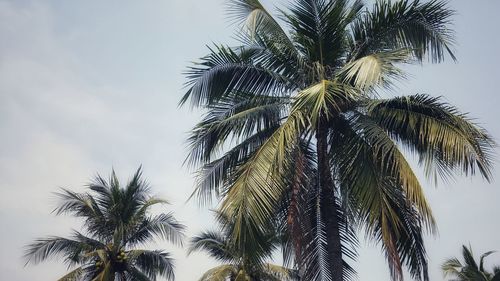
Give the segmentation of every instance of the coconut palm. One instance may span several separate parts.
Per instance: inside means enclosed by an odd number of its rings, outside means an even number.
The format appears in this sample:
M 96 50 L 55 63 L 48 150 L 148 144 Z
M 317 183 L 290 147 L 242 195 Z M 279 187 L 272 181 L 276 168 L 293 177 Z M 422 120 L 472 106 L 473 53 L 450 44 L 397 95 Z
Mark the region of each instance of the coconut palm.
M 484 266 L 484 262 L 485 258 L 496 252 L 490 251 L 482 254 L 480 258 L 479 263 L 477 263 L 474 257 L 471 246 L 467 247 L 464 244 L 462 247 L 463 264 L 458 258 L 451 258 L 447 260 L 443 263 L 441 268 L 446 278 L 448 276 L 454 278 L 449 281 L 500 281 L 500 266 L 494 267 L 492 272 L 487 271 Z
M 394 83 L 404 77 L 403 64 L 427 61 L 440 62 L 447 57 L 455 58 L 452 51 L 454 37 L 450 25 L 453 13 L 443 1 L 377 1 L 370 9 L 360 1 L 338 0 L 295 0 L 275 17 L 257 0 L 232 0 L 229 11 L 239 26 L 236 38 L 240 40 L 236 47 L 218 45 L 210 48 L 209 54 L 187 71 L 187 92 L 181 101 L 206 110 L 206 115 L 194 128 L 189 138 L 190 152 L 187 162 L 198 169 L 197 188 L 193 194 L 204 204 L 213 199 L 222 199 L 219 211 L 226 216 L 236 218 L 231 234 L 233 243 L 244 243 L 242 228 L 261 232 L 272 221 L 279 223 L 279 229 L 290 238 L 282 249 L 294 254 L 294 262 L 302 269 L 306 280 L 345 280 L 354 273 L 348 261 L 356 258 L 357 233 L 361 233 L 380 244 L 387 259 L 393 280 L 401 279 L 404 265 L 415 279 L 428 280 L 426 251 L 423 242 L 423 233 L 435 231 L 435 222 L 419 181 L 403 152 L 416 155 L 427 176 L 437 180 L 439 176 L 446 179 L 456 174 L 472 175 L 478 172 L 488 180 L 491 176 L 491 157 L 493 142 L 487 132 L 472 122 L 470 118 L 440 98 L 422 94 L 382 98 L 385 89 L 395 90 Z
M 196 251 L 203 251 L 209 254 L 213 258 L 224 263 L 209 270 L 203 274 L 199 281 L 275 281 L 298 280 L 298 273 L 294 270 L 286 267 L 268 263 L 267 260 L 271 259 L 273 254 L 280 242 L 279 235 L 276 235 L 272 228 L 268 228 L 266 232 L 262 233 L 258 236 L 246 236 L 244 244 L 236 244 L 231 242 L 231 231 L 229 226 L 233 223 L 224 218 L 222 225 L 217 231 L 205 231 L 192 238 L 190 246 L 188 250 L 189 254 Z M 219 216 L 219 220 L 223 219 Z
M 168 203 L 165 200 L 151 196 L 149 186 L 141 177 L 141 169 L 138 169 L 131 180 L 127 183 L 125 187 L 121 187 L 114 171 L 108 182 L 98 175 L 88 187 L 88 192 L 78 193 L 65 189 L 56 195 L 61 199 L 58 206 L 54 211 L 57 215 L 68 214 L 82 219 L 84 232 L 74 231 L 70 238 L 52 236 L 38 239 L 28 246 L 26 252 L 27 263 L 37 263 L 52 258 L 61 258 L 72 270 L 58 280 L 64 281 L 81 280 L 103 281 L 124 280 L 156 280 L 157 276 L 162 276 L 170 280 L 174 280 L 174 269 L 173 260 L 168 252 L 160 250 L 150 250 L 139 247 L 157 237 L 170 241 L 178 245 L 182 244 L 184 226 L 173 217 L 172 213 L 150 214 L 151 207 Z

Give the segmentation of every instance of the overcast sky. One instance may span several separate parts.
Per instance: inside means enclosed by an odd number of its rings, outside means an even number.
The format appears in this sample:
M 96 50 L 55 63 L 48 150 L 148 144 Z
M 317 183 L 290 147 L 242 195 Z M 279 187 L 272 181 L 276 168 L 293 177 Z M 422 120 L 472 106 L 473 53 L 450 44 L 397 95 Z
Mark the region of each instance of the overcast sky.
M 177 217 L 188 225 L 190 234 L 210 226 L 211 222 L 207 209 L 185 201 L 193 188 L 192 172 L 181 166 L 187 150 L 184 143 L 187 132 L 198 118 L 198 114 L 177 107 L 185 80 L 182 74 L 190 62 L 206 53 L 205 45 L 214 42 L 231 42 L 233 31 L 225 17 L 224 0 L 72 1 L 0 0 L 0 279 L 13 281 L 36 280 L 55 280 L 66 271 L 57 261 L 26 267 L 22 258 L 23 246 L 38 236 L 66 234 L 79 223 L 67 217 L 56 217 L 50 213 L 56 204 L 52 192 L 63 186 L 80 192 L 96 172 L 107 176 L 113 167 L 124 182 L 142 163 L 145 175 L 157 194 L 175 202 L 167 208 L 176 212 Z M 412 76 L 396 94 L 425 93 L 445 96 L 447 101 L 468 112 L 498 140 L 500 134 L 498 85 L 500 77 L 500 31 L 498 22 L 499 0 L 451 0 L 450 5 L 459 12 L 455 19 L 458 42 L 457 49 L 458 63 L 447 62 L 440 65 L 413 66 L 409 69 Z M 442 280 L 438 265 L 447 257 L 459 254 L 461 243 L 470 243 L 477 252 L 500 248 L 500 188 L 497 183 L 488 184 L 478 177 L 473 179 L 460 178 L 450 184 L 440 184 L 437 189 L 428 181 L 422 180 L 439 225 L 439 236 L 427 239 L 432 280 Z M 154 246 L 175 252 L 177 280 L 195 280 L 214 263 L 202 254 L 187 257 L 183 250 L 158 241 Z M 388 280 L 388 271 L 383 257 L 375 246 L 364 243 L 356 267 L 362 281 Z M 490 258 L 500 265 L 500 253 Z M 500 175 L 497 168 L 494 173 L 497 181 Z

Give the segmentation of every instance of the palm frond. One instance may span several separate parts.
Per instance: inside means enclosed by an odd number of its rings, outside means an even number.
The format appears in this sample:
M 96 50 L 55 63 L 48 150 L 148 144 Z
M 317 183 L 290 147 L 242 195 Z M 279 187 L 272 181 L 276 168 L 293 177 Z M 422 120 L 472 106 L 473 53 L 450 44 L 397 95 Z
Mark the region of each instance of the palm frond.
M 259 35 L 265 35 L 268 37 L 274 37 L 276 41 L 286 45 L 290 48 L 293 48 L 293 43 L 286 33 L 272 15 L 258 0 L 231 0 L 229 3 L 229 7 L 228 11 L 231 17 L 236 21 L 243 24 L 244 32 L 248 32 L 251 37 L 255 37 Z
M 338 202 L 334 201 L 335 200 L 331 190 L 319 188 L 313 184 L 310 188 L 308 196 L 308 206 L 306 211 L 309 218 L 310 222 L 305 221 L 307 227 L 303 234 L 308 242 L 305 246 L 303 250 L 299 255 L 301 255 L 299 267 L 304 269 L 303 278 L 306 280 L 332 280 L 332 276 L 337 275 L 341 275 L 344 280 L 356 280 L 356 271 L 349 264 L 348 260 L 354 261 L 357 256 L 356 248 L 358 247 L 358 242 L 354 231 L 351 226 L 347 222 L 346 214 Z M 329 245 L 328 235 L 331 235 L 331 227 L 338 227 L 341 241 L 340 253 L 342 256 L 342 268 L 334 268 L 331 263 L 331 256 L 338 253 L 332 252 L 332 245 Z
M 484 259 L 490 255 L 496 252 L 497 251 L 489 251 L 487 252 L 482 254 L 480 258 L 479 270 L 484 272 L 485 271 L 484 266 Z
M 286 267 L 268 263 L 267 263 L 263 265 L 263 273 L 268 276 L 278 281 L 300 280 L 299 278 L 298 271 Z
M 230 244 L 226 237 L 221 234 L 217 232 L 211 231 L 206 231 L 192 238 L 188 250 L 188 255 L 196 251 L 204 251 L 214 258 L 221 261 L 226 262 L 234 262 L 238 257 L 238 253 L 232 249 Z
M 213 268 L 204 273 L 200 279 L 197 280 L 200 281 L 225 281 L 231 276 L 235 276 L 238 272 L 236 268 L 232 265 L 221 265 Z
M 404 1 L 377 1 L 374 5 L 372 10 L 366 13 L 362 13 L 358 19 L 351 25 L 353 38 L 355 44 L 352 57 L 353 60 L 375 53 L 381 50 L 386 50 L 406 48 L 411 49 L 415 58 L 422 61 L 427 56 L 434 62 L 439 62 L 443 60 L 446 53 L 454 60 L 456 59 L 452 50 L 454 42 L 454 32 L 450 29 L 451 23 L 451 17 L 455 12 L 447 8 L 446 1 L 434 0 L 422 3 L 419 1 L 402 0 Z
M 142 223 L 142 222 L 147 216 L 147 214 L 151 207 L 158 205 L 169 204 L 169 201 L 165 200 L 166 199 L 152 197 L 150 198 L 144 199 L 139 208 L 139 206 L 131 217 L 128 224 L 130 229 L 131 228 L 137 228 L 138 225 Z
M 135 260 L 135 266 L 139 269 L 152 280 L 156 280 L 157 275 L 161 276 L 169 280 L 174 280 L 174 269 L 173 260 L 170 256 L 170 254 L 162 251 L 156 250 L 153 251 L 149 250 L 140 250 L 136 249 L 134 250 L 130 250 L 127 254 L 129 258 Z
M 443 272 L 444 277 L 451 276 L 458 276 L 460 273 L 459 269 L 464 266 L 462 264 L 457 258 L 451 258 L 447 260 L 441 265 L 441 269 Z
M 27 260 L 26 264 L 31 263 L 38 263 L 50 258 L 63 257 L 68 264 L 80 263 L 84 259 L 83 254 L 86 252 L 92 251 L 101 246 L 101 244 L 97 245 L 88 244 L 81 241 L 54 236 L 50 237 L 37 239 L 32 244 L 28 245 L 25 253 L 25 257 Z
M 278 181 L 274 181 L 280 177 L 270 177 L 271 174 L 277 174 L 282 173 L 284 165 L 287 165 L 286 155 L 297 142 L 305 121 L 300 112 L 295 112 L 290 115 L 284 123 L 273 134 L 240 169 L 236 178 L 233 184 L 221 206 L 221 213 L 228 217 L 235 218 L 234 238 L 237 243 L 241 243 L 239 236 L 243 227 L 247 227 L 249 229 L 267 225 L 275 209 L 275 205 L 284 192 L 284 185 Z
M 394 64 L 407 62 L 410 58 L 411 53 L 411 49 L 395 49 L 397 50 L 382 51 L 361 57 L 353 61 L 346 64 L 339 72 L 339 74 L 345 82 L 349 82 L 358 88 L 364 90 L 369 90 L 376 86 L 387 86 L 391 84 L 390 78 L 399 78 L 404 76 L 403 72 Z
M 309 62 L 318 62 L 324 65 L 336 65 L 336 62 L 341 59 L 343 54 L 345 30 L 346 23 L 344 22 L 345 16 L 351 12 L 348 8 L 347 1 L 333 1 L 311 0 L 297 0 L 291 7 L 288 13 L 284 13 L 285 18 L 292 31 L 293 39 L 303 55 L 304 54 Z
M 220 46 L 216 46 L 216 49 L 209 48 L 210 54 L 203 58 L 186 73 L 189 80 L 187 84 L 189 88 L 179 104 L 183 104 L 190 98 L 192 106 L 203 106 L 212 104 L 232 93 L 242 93 L 253 95 L 283 96 L 283 92 L 289 88 L 290 81 L 288 79 L 272 69 L 265 68 L 262 64 L 254 63 L 252 56 L 245 56 L 228 47 Z
M 126 280 L 143 281 L 151 281 L 156 279 L 151 279 L 145 274 L 135 267 L 133 266 L 128 266 L 126 271 L 125 274 L 129 279 Z
M 202 121 L 196 125 L 188 139 L 190 152 L 186 160 L 188 164 L 193 165 L 208 163 L 213 157 L 229 139 L 245 139 L 258 132 L 280 124 L 280 120 L 283 118 L 288 102 L 288 98 L 280 98 L 261 96 L 250 96 L 237 94 L 220 100 L 217 104 L 209 106 L 209 111 Z
M 352 106 L 352 103 L 361 98 L 359 91 L 355 88 L 338 81 L 322 80 L 322 81 L 305 89 L 297 94 L 297 96 L 292 106 L 292 111 L 301 111 L 308 118 L 313 127 L 316 127 L 318 123 L 318 119 L 322 116 L 326 116 L 327 119 L 332 117 L 343 111 L 350 106 Z
M 477 263 L 476 262 L 473 254 L 472 249 L 470 246 L 468 247 L 464 245 L 462 247 L 462 255 L 464 259 L 465 263 L 468 268 L 478 269 L 479 268 Z
M 403 188 L 406 197 L 408 201 L 415 205 L 422 217 L 424 223 L 432 233 L 435 227 L 435 222 L 433 218 L 431 209 L 425 198 L 423 189 L 409 164 L 395 142 L 390 137 L 376 122 L 364 115 L 359 114 L 351 116 L 350 120 L 352 128 L 359 138 L 357 141 L 358 149 L 358 153 L 369 153 L 370 155 L 360 157 L 369 157 L 377 170 L 377 174 L 393 179 L 399 185 Z M 347 171 L 347 176 L 353 172 L 355 173 L 350 176 L 349 180 L 354 180 L 356 174 L 355 170 L 361 167 L 352 165 L 347 167 L 353 171 Z M 351 149 L 346 151 L 356 152 Z M 351 136 L 356 140 L 357 136 Z M 378 182 L 377 180 L 372 182 Z
M 78 281 L 84 273 L 84 271 L 83 267 L 79 267 L 71 271 L 57 280 L 58 281 Z
M 457 278 L 457 280 L 462 281 L 476 280 L 479 281 L 497 281 L 499 277 L 499 272 L 498 267 L 494 267 L 492 272 L 485 270 L 484 265 L 484 259 L 496 251 L 489 251 L 481 255 L 480 259 L 478 264 L 475 259 L 470 244 L 468 247 L 464 245 L 462 247 L 462 256 L 464 260 L 464 264 L 457 258 L 452 258 L 448 259 L 442 264 L 441 268 L 445 277 L 449 276 Z
M 432 231 L 434 227 L 434 219 L 423 194 L 422 189 L 408 164 L 395 144 L 382 129 L 365 118 L 359 116 L 349 118 L 343 123 L 338 120 L 334 128 L 346 135 L 336 135 L 332 136 L 333 160 L 338 164 L 335 172 L 338 176 L 343 203 L 354 217 L 353 223 L 366 230 L 367 238 L 380 242 L 385 250 L 392 277 L 396 280 L 402 279 L 402 266 L 406 265 L 414 278 L 427 280 L 427 264 L 425 250 L 423 243 L 423 226 Z
M 203 165 L 198 171 L 196 175 L 196 186 L 190 198 L 196 196 L 200 203 L 203 204 L 211 202 L 211 198 L 220 198 L 220 194 L 225 194 L 231 180 L 236 174 L 238 167 L 253 155 L 256 150 L 279 128 L 278 124 L 262 130 L 247 138 L 233 147 L 222 156 L 210 162 Z
M 58 207 L 53 210 L 56 215 L 65 214 L 70 214 L 84 219 L 84 223 L 87 228 L 92 234 L 96 235 L 100 233 L 105 235 L 111 231 L 107 221 L 105 210 L 100 209 L 99 202 L 88 193 L 77 193 L 63 188 L 60 193 L 55 193 L 60 201 Z
M 154 236 L 164 239 L 177 245 L 182 245 L 185 237 L 184 233 L 183 233 L 186 227 L 181 223 L 174 218 L 173 213 L 170 212 L 161 214 L 144 219 L 138 227 L 131 235 L 126 241 L 132 245 L 139 243 L 142 243 L 150 239 Z
M 424 166 L 427 176 L 440 175 L 445 179 L 455 172 L 461 172 L 467 175 L 474 175 L 477 169 L 485 179 L 490 180 L 491 176 L 493 149 L 496 145 L 493 140 L 484 129 L 473 123 L 466 115 L 461 113 L 454 107 L 441 101 L 441 99 L 424 95 L 412 95 L 414 96 L 401 97 L 385 100 L 371 101 L 367 107 L 367 114 L 373 118 L 378 124 L 389 132 L 391 136 L 419 155 L 420 163 Z

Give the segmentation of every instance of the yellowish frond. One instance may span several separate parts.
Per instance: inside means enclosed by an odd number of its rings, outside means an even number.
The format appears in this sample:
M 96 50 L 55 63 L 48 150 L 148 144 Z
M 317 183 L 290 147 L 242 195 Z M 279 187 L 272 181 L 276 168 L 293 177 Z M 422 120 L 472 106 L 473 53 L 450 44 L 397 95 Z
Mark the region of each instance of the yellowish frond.
M 377 86 L 382 85 L 389 76 L 402 75 L 401 71 L 394 65 L 395 63 L 408 61 L 412 55 L 411 50 L 407 49 L 398 49 L 398 50 L 375 53 L 360 58 L 345 65 L 340 72 L 343 77 L 344 82 L 351 82 L 357 87 L 364 90 Z

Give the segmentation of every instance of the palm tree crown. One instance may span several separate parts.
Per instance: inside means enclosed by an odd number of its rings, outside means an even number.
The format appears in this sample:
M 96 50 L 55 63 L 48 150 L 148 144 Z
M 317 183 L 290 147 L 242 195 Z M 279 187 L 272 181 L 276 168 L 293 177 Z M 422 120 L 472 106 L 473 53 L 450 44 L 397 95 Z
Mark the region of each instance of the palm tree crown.
M 449 280 L 454 281 L 500 281 L 500 266 L 495 266 L 492 272 L 488 272 L 485 268 L 484 263 L 485 258 L 496 252 L 490 251 L 482 254 L 480 258 L 479 263 L 477 263 L 473 255 L 472 248 L 464 245 L 462 247 L 463 264 L 458 258 L 451 258 L 445 261 L 442 265 L 442 269 L 445 276 L 449 276 L 455 278 Z
M 213 258 L 223 263 L 207 271 L 198 281 L 244 281 L 248 280 L 253 281 L 275 281 L 298 280 L 298 275 L 296 271 L 285 267 L 269 263 L 266 260 L 270 259 L 280 242 L 280 238 L 272 228 L 268 228 L 268 231 L 258 236 L 246 236 L 244 244 L 235 244 L 231 242 L 231 230 L 232 222 L 221 216 L 218 219 L 223 221 L 218 231 L 205 231 L 192 238 L 188 253 L 196 251 L 205 251 Z M 244 232 L 248 233 L 245 229 Z
M 26 256 L 29 263 L 37 263 L 52 257 L 61 257 L 68 266 L 75 269 L 58 280 L 64 281 L 77 280 L 111 281 L 116 280 L 155 280 L 160 275 L 170 280 L 174 280 L 174 270 L 173 261 L 169 253 L 159 250 L 151 250 L 135 248 L 148 242 L 156 236 L 170 241 L 177 245 L 182 243 L 184 226 L 177 221 L 170 212 L 157 215 L 150 214 L 151 206 L 168 203 L 165 200 L 150 196 L 150 190 L 146 182 L 141 179 L 141 169 L 139 169 L 125 187 L 121 187 L 113 170 L 109 182 L 99 176 L 88 186 L 89 192 L 79 193 L 64 189 L 57 194 L 60 199 L 59 206 L 53 211 L 57 214 L 70 214 L 83 220 L 84 233 L 75 231 L 70 238 L 52 236 L 38 239 L 27 247 Z
M 439 175 L 446 178 L 455 174 L 471 175 L 480 172 L 488 181 L 491 175 L 491 154 L 494 143 L 486 132 L 454 107 L 435 97 L 419 94 L 408 96 L 381 98 L 381 90 L 389 88 L 405 74 L 399 65 L 427 60 L 440 63 L 447 55 L 455 60 L 452 50 L 454 39 L 450 24 L 453 13 L 443 1 L 377 1 L 370 9 L 360 1 L 338 0 L 294 0 L 287 9 L 280 9 L 277 19 L 257 0 L 232 0 L 229 9 L 231 15 L 241 27 L 237 35 L 241 45 L 234 47 L 220 45 L 210 48 L 210 53 L 188 71 L 188 90 L 182 100 L 207 111 L 205 117 L 195 126 L 189 139 L 190 148 L 189 163 L 199 168 L 196 194 L 203 203 L 215 197 L 222 199 L 220 210 L 223 215 L 236 219 L 231 235 L 235 244 L 243 243 L 243 228 L 263 232 L 270 221 L 277 222 L 280 228 L 290 239 L 284 248 L 294 257 L 306 280 L 345 280 L 354 273 L 345 258 L 356 258 L 357 232 L 361 231 L 381 245 L 387 259 L 393 279 L 402 279 L 402 267 L 406 265 L 413 278 L 428 280 L 426 254 L 423 242 L 423 232 L 435 230 L 435 222 L 419 182 L 402 151 L 416 155 L 427 176 L 435 178 Z

